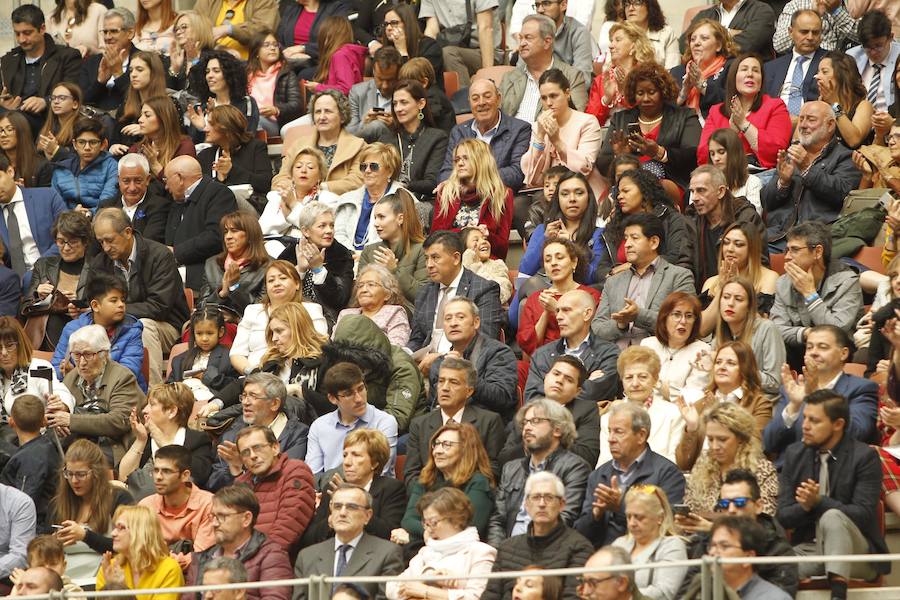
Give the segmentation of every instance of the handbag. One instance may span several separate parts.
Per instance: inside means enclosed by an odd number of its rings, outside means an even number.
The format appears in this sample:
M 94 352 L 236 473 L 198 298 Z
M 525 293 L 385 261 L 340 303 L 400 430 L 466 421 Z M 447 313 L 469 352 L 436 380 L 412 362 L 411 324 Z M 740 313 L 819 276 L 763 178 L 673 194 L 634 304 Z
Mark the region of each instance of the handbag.
M 70 302 L 67 296 L 54 287 L 49 303 L 45 297 L 42 301 L 36 294 L 21 310 L 22 316 L 26 318 L 47 314 L 56 314 L 65 313 Z
M 466 4 L 466 22 L 463 24 L 446 27 L 437 34 L 436 41 L 443 47 L 452 46 L 466 48 L 470 48 L 471 31 L 473 20 L 473 14 L 471 0 L 465 0 Z

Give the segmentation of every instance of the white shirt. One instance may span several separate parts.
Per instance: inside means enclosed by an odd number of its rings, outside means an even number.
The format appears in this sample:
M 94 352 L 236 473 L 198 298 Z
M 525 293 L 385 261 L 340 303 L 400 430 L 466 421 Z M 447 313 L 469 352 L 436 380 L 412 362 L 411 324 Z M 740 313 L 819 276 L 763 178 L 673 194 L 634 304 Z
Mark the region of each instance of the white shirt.
M 788 414 L 788 406 L 786 405 L 782 412 L 782 417 L 785 428 L 790 429 L 801 415 L 801 411 L 796 412 L 798 413 L 792 416 Z M 843 374 L 842 370 L 837 375 L 824 386 L 824 389 L 833 389 L 837 382 Z
M 115 80 L 117 76 L 113 74 L 105 84 L 107 88 L 112 89 L 115 85 Z M 128 65 L 130 60 L 130 56 L 126 55 L 125 59 L 123 61 L 122 66 L 123 70 L 123 74 L 127 73 Z
M 31 270 L 34 264 L 41 256 L 40 251 L 37 246 L 33 236 L 24 202 L 24 198 L 20 187 L 16 185 L 16 191 L 13 197 L 9 202 L 18 222 L 20 236 L 22 243 L 22 249 L 27 269 Z M 2 217 L 6 222 L 6 211 L 4 206 Z
M 887 110 L 888 104 L 885 94 L 885 89 L 884 82 L 886 77 L 889 81 L 893 71 L 892 66 L 884 63 L 878 63 L 884 65 L 881 69 L 881 77 L 882 85 L 878 85 L 874 106 L 876 110 Z M 868 93 L 875 71 L 874 64 L 868 59 L 866 66 L 862 73 L 862 82 Z
M 360 540 L 364 532 L 362 532 L 346 544 L 350 546 L 346 553 L 346 564 L 349 565 L 352 555 Z M 333 575 L 337 577 L 337 571 L 340 552 L 340 547 L 344 545 L 336 536 L 334 539 L 334 568 Z
M 442 408 L 441 411 L 441 415 L 443 424 L 446 425 L 448 421 L 452 418 L 455 422 L 459 424 L 463 423 L 462 418 L 465 409 L 464 405 L 458 412 L 452 415 L 448 415 Z
M 186 435 L 186 428 L 183 427 L 179 427 L 170 445 L 184 446 Z M 156 441 L 151 437 L 151 457 L 155 457 L 156 453 L 160 448 Z
M 534 122 L 538 107 L 540 104 L 540 94 L 538 81 L 533 78 L 526 66 L 525 70 L 526 78 L 526 85 L 520 105 L 515 117 L 529 123 Z M 553 59 L 548 69 L 553 68 Z
M 743 0 L 739 0 L 735 5 L 731 11 L 727 11 L 721 3 L 719 6 L 720 22 L 723 27 L 729 28 L 733 19 L 743 3 Z
M 805 79 L 807 73 L 813 57 L 814 53 L 800 55 L 795 49 L 792 54 L 792 58 L 782 86 L 780 96 L 786 106 L 789 101 L 794 72 L 797 64 L 797 58 L 803 55 L 806 59 L 801 66 L 803 73 L 803 78 L 801 81 Z M 803 102 L 802 95 L 802 86 L 798 91 L 801 97 L 801 102 Z
M 477 122 L 478 121 L 473 120 L 471 127 L 476 139 L 484 142 L 490 146 L 491 141 L 497 132 L 503 115 L 498 110 L 498 118 L 496 123 L 486 133 L 482 134 Z
M 122 208 L 132 222 L 134 221 L 134 217 L 140 205 L 146 197 L 146 192 L 145 195 L 136 203 L 132 206 L 128 206 L 127 202 L 125 200 L 123 196 L 122 200 Z
M 434 344 L 435 337 L 439 335 L 436 352 L 444 354 L 450 351 L 453 346 L 443 333 L 442 324 L 439 320 L 442 316 L 438 314 L 437 308 L 441 303 L 442 300 L 445 296 L 444 306 L 451 299 L 456 297 L 463 272 L 463 268 L 461 267 L 455 279 L 446 287 L 441 285 L 438 298 L 438 303 L 436 306 L 433 328 L 433 335 L 432 344 Z

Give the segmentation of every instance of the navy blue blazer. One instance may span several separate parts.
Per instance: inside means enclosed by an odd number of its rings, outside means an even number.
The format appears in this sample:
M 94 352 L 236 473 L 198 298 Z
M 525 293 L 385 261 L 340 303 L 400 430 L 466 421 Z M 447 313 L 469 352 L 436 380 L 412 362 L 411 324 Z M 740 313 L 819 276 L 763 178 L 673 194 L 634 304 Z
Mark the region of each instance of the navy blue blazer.
M 795 59 L 792 51 L 764 64 L 764 93 L 773 98 L 779 98 L 791 63 Z M 811 60 L 802 84 L 803 102 L 818 100 L 819 96 L 818 85 L 814 77 L 818 69 L 820 61 L 827 52 L 821 48 L 816 50 Z
M 844 373 L 839 378 L 832 390 L 848 399 L 850 411 L 850 421 L 845 432 L 852 438 L 864 443 L 878 443 L 876 430 L 878 385 L 873 381 Z M 791 444 L 802 440 L 802 430 L 803 418 L 802 411 L 791 428 L 785 426 L 782 414 L 788 401 L 782 386 L 780 400 L 773 412 L 773 418 L 763 431 L 764 450 L 768 454 L 782 454 Z M 776 463 L 780 465 L 784 457 L 779 456 Z
M 57 192 L 50 188 L 20 188 L 22 193 L 29 224 L 34 241 L 42 257 L 50 255 L 58 255 L 58 249 L 51 234 L 51 229 L 59 214 L 67 210 L 65 202 Z M 9 234 L 6 224 L 5 215 L 0 220 L 0 235 L 5 249 L 9 247 Z M 4 261 L 9 263 L 8 249 L 4 255 Z
M 491 139 L 490 146 L 497 163 L 503 183 L 516 192 L 522 187 L 524 180 L 524 174 L 521 168 L 521 158 L 528 149 L 531 133 L 531 124 L 511 116 L 502 113 L 497 131 Z M 453 164 L 453 153 L 461 140 L 475 138 L 475 134 L 472 128 L 474 118 L 457 125 L 451 130 L 446 155 L 437 179 L 439 183 L 447 180 L 452 172 Z

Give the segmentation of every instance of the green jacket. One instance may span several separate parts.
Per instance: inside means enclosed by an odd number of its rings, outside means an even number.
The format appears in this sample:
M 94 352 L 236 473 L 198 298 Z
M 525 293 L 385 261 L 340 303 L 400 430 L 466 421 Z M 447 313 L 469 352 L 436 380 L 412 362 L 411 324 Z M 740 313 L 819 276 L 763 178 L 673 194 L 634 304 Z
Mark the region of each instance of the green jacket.
M 486 541 L 490 515 L 494 508 L 494 493 L 493 486 L 483 474 L 476 472 L 461 489 L 472 503 L 474 510 L 473 523 L 478 530 L 481 539 Z M 421 514 L 417 511 L 416 506 L 421 497 L 427 492 L 452 485 L 438 472 L 437 480 L 427 491 L 418 479 L 412 484 L 405 514 L 401 522 L 401 527 L 409 533 L 411 541 L 422 542 L 424 533 Z
M 400 288 L 410 305 L 415 302 L 418 291 L 421 286 L 429 282 L 422 243 L 415 243 L 410 245 L 409 251 L 404 253 L 402 244 L 398 244 L 393 250 L 398 259 L 398 265 L 394 273 L 400 284 Z M 374 258 L 376 249 L 388 247 L 383 241 L 366 246 L 361 254 L 358 265 L 358 273 L 367 264 L 375 262 Z

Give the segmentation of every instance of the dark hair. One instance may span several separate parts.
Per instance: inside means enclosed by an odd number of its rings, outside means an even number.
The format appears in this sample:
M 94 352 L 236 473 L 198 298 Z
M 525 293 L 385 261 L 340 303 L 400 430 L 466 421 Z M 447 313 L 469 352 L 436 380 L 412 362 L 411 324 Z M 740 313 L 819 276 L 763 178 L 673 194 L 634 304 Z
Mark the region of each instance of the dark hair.
M 96 134 L 101 141 L 106 140 L 106 130 L 102 123 L 97 119 L 89 117 L 81 117 L 76 122 L 73 129 L 73 140 L 83 133 L 87 132 Z
M 625 153 L 616 155 L 610 165 L 608 176 L 613 183 L 617 183 L 615 180 L 615 174 L 618 167 L 624 164 L 631 165 L 633 168 L 628 170 L 637 170 L 641 169 L 641 165 L 640 158 L 636 155 L 629 153 Z
M 738 189 L 746 184 L 749 175 L 747 158 L 739 135 L 732 128 L 720 128 L 712 132 L 709 140 L 714 141 L 726 150 L 726 160 L 724 172 L 726 184 L 730 190 Z M 708 158 L 711 151 L 708 149 Z
M 623 173 L 620 179 L 628 177 L 638 187 L 645 205 L 651 209 L 661 205 L 667 206 L 674 209 L 672 201 L 660 183 L 658 178 L 654 174 L 642 168 L 640 169 L 633 169 Z
M 570 169 L 563 164 L 559 164 L 549 167 L 544 173 L 544 179 L 547 179 L 549 177 L 561 177 L 570 172 Z
M 560 188 L 564 182 L 574 179 L 578 180 L 586 187 L 588 199 L 586 210 L 582 216 L 573 241 L 582 249 L 588 263 L 591 261 L 592 252 L 589 246 L 596 228 L 597 204 L 593 191 L 587 177 L 580 173 L 569 171 L 561 176 L 557 183 L 556 190 L 546 210 L 545 221 L 548 223 L 558 219 L 566 221 L 559 204 L 559 194 Z
M 323 379 L 322 388 L 328 396 L 337 396 L 338 393 L 349 390 L 360 383 L 364 383 L 364 376 L 362 371 L 358 365 L 348 362 L 338 362 L 328 369 L 325 374 Z
M 251 528 L 256 524 L 256 520 L 259 514 L 260 508 L 258 500 L 251 488 L 243 484 L 235 484 L 219 489 L 214 495 L 214 499 L 231 508 L 234 508 L 242 512 L 246 511 L 252 514 Z
M 37 6 L 30 4 L 23 4 L 12 11 L 11 16 L 11 20 L 13 24 L 19 24 L 24 23 L 29 24 L 38 29 L 45 25 L 45 17 L 43 11 Z
M 207 122 L 210 127 L 214 127 L 221 132 L 227 145 L 227 149 L 232 150 L 246 144 L 253 138 L 253 134 L 247 130 L 248 124 L 247 118 L 241 110 L 229 104 L 230 105 L 218 105 L 207 112 Z M 219 143 L 220 147 L 225 145 Z
M 820 245 L 823 247 L 823 260 L 826 267 L 828 266 L 831 260 L 832 244 L 832 238 L 830 230 L 830 226 L 820 221 L 807 221 L 790 228 L 786 235 L 786 240 L 803 239 L 809 247 L 814 247 Z
M 248 253 L 246 267 L 251 270 L 266 269 L 271 260 L 265 248 L 263 235 L 257 215 L 242 211 L 235 211 L 224 215 L 220 220 L 220 231 L 225 232 L 226 228 L 234 228 L 245 233 Z M 228 253 L 223 246 L 223 251 L 215 256 L 217 264 L 224 269 L 225 263 Z M 225 107 L 216 107 L 216 109 Z
M 257 32 L 253 42 L 249 49 L 247 65 L 247 73 L 252 74 L 261 73 L 262 67 L 259 58 L 259 54 L 267 38 L 271 36 L 275 38 L 279 49 L 279 61 L 284 61 L 283 49 L 281 44 L 278 40 L 278 36 L 272 29 L 265 27 Z
M 666 24 L 666 19 L 658 0 L 645 0 L 648 13 L 648 30 L 653 32 L 660 31 Z
M 12 165 L 9 159 L 4 152 L 0 152 L 0 170 L 7 171 Z
M 743 61 L 749 59 L 753 59 L 757 61 L 760 67 L 760 75 L 761 79 L 760 88 L 755 97 L 751 106 L 747 114 L 759 110 L 764 95 L 765 83 L 765 76 L 763 66 L 765 62 L 760 55 L 754 52 L 743 52 L 736 57 L 729 68 L 726 78 L 726 87 L 725 98 L 729 99 L 738 94 L 736 81 L 738 69 Z M 727 118 L 731 118 L 731 107 L 729 101 L 724 101 L 721 105 L 720 109 L 723 115 Z
M 552 236 L 554 237 L 545 237 L 542 247 L 541 256 L 541 262 L 543 265 L 543 260 L 544 252 L 548 246 L 555 244 L 562 245 L 571 259 L 576 261 L 576 266 L 573 273 L 573 280 L 578 281 L 584 281 L 587 275 L 588 261 L 583 248 L 570 239 Z
M 93 0 L 76 0 L 74 3 L 74 25 L 78 25 L 84 22 L 87 15 L 88 9 Z M 62 25 L 62 17 L 66 8 L 66 4 L 65 0 L 56 0 L 56 6 L 51 14 L 51 20 Z
M 404 127 L 398 121 L 393 105 L 393 96 L 399 91 L 405 91 L 417 102 L 424 99 L 425 105 L 421 112 L 423 117 L 422 122 L 428 127 L 435 127 L 435 121 L 427 97 L 427 92 L 424 86 L 418 81 L 407 79 L 402 79 L 397 82 L 392 96 L 391 107 L 391 111 L 394 121 L 394 130 L 398 132 Z
M 204 321 L 210 321 L 215 323 L 217 330 L 222 331 L 226 325 L 224 314 L 216 305 L 205 304 L 193 312 L 190 317 L 189 332 L 189 345 L 181 364 L 188 370 L 200 353 L 196 345 L 196 341 L 194 333 L 194 329 L 197 324 Z
M 204 104 L 213 95 L 210 91 L 206 79 L 206 71 L 208 64 L 211 60 L 218 60 L 224 79 L 229 91 L 229 96 L 232 103 L 247 96 L 247 71 L 242 62 L 226 51 L 216 50 L 209 50 L 201 53 L 199 64 L 190 70 L 189 77 L 190 81 L 189 90 Z
M 571 90 L 571 83 L 559 68 L 552 68 L 545 71 L 540 77 L 538 83 L 539 88 L 546 83 L 556 84 L 562 91 L 567 92 Z M 570 95 L 568 104 L 570 108 L 575 109 L 574 102 Z
M 893 37 L 892 32 L 892 24 L 890 20 L 883 12 L 876 10 L 870 10 L 863 15 L 860 19 L 857 26 L 857 34 L 861 44 L 864 48 L 871 41 L 876 38 L 887 37 L 890 42 Z M 13 21 L 15 24 L 15 10 L 13 13 Z
M 739 536 L 742 550 L 747 551 L 752 551 L 759 556 L 763 555 L 765 551 L 765 543 L 766 535 L 762 526 L 754 519 L 736 515 L 724 515 L 716 519 L 713 524 L 710 533 L 710 540 L 718 529 L 724 528 Z
M 445 230 L 431 233 L 423 242 L 423 249 L 426 250 L 436 244 L 442 245 L 445 249 L 451 253 L 459 253 L 461 257 L 465 250 L 462 240 L 459 233 Z
M 894 103 L 889 109 L 889 114 L 896 119 L 900 114 L 900 85 L 898 85 L 896 75 L 892 79 Z M 893 73 L 896 74 L 897 70 L 900 69 L 900 56 L 899 54 L 894 66 Z
M 60 234 L 81 240 L 87 247 L 93 239 L 93 233 L 90 218 L 80 211 L 72 210 L 60 213 L 53 225 L 51 229 L 51 235 L 54 239 Z
M 31 394 L 26 394 L 16 397 L 10 412 L 10 416 L 14 420 L 16 428 L 27 433 L 39 433 L 44 423 L 44 402 L 39 398 Z
M 85 287 L 85 297 L 89 300 L 97 300 L 99 301 L 113 291 L 118 291 L 123 294 L 123 298 L 127 296 L 128 286 L 124 279 L 120 275 L 98 270 L 93 273 Z
M 696 295 L 680 291 L 674 291 L 665 298 L 659 309 L 655 332 L 656 338 L 665 346 L 669 345 L 669 336 L 666 324 L 666 320 L 678 304 L 683 303 L 688 303 L 695 316 L 694 324 L 685 345 L 691 344 L 700 337 L 702 306 L 700 301 Z
M 746 483 L 750 489 L 751 499 L 755 501 L 759 500 L 761 496 L 761 490 L 756 476 L 749 470 L 741 468 L 736 468 L 728 471 L 723 480 L 723 485 L 728 484 Z
M 6 118 L 16 131 L 16 147 L 14 151 L 15 171 L 16 177 L 24 180 L 26 187 L 32 187 L 37 183 L 36 176 L 38 157 L 30 124 L 22 112 L 18 111 L 10 111 L 0 116 L 0 120 Z M 5 151 L 0 153 L 8 158 Z M 21 8 L 32 5 L 23 5 Z M 0 167 L 5 169 L 9 167 Z
M 833 336 L 838 346 L 848 350 L 848 356 L 852 357 L 855 352 L 856 348 L 852 338 L 846 331 L 841 328 L 831 324 L 823 324 L 811 327 L 807 335 L 807 340 L 809 335 L 813 333 L 828 332 Z
M 849 404 L 846 398 L 842 395 L 830 389 L 820 389 L 809 394 L 804 398 L 804 402 L 808 405 L 821 405 L 827 417 L 833 422 L 843 418 L 846 427 L 850 422 L 850 417 Z
M 860 102 L 867 98 L 867 90 L 862 81 L 860 73 L 853 58 L 841 52 L 831 51 L 822 57 L 823 61 L 827 57 L 831 62 L 835 86 L 835 91 L 838 101 L 848 113 L 853 113 Z M 892 74 L 892 79 L 896 85 L 895 78 Z
M 256 425 L 251 425 L 246 427 L 245 427 L 238 432 L 235 439 L 235 444 L 237 445 L 241 439 L 254 433 L 258 432 L 263 434 L 268 444 L 273 445 L 279 442 L 278 441 L 272 429 L 268 426 Z
M 387 15 L 387 12 L 396 12 L 403 25 L 407 43 L 407 49 L 409 58 L 419 57 L 419 53 L 420 45 L 423 34 L 419 25 L 416 13 L 411 6 L 402 2 L 397 2 L 387 8 L 384 14 Z M 384 49 L 396 49 L 392 40 L 387 39 L 383 32 L 386 28 L 382 22 L 382 31 L 380 37 Z M 374 57 L 376 64 L 378 61 L 378 51 Z M 402 61 L 396 64 L 401 65 Z
M 618 21 L 624 19 L 624 4 L 623 0 L 606 0 L 604 7 L 605 21 Z
M 165 460 L 171 460 L 180 473 L 191 469 L 191 463 L 192 453 L 185 446 L 177 444 L 171 444 L 159 448 L 154 456 L 154 461 Z
M 542 575 L 541 577 L 541 600 L 561 600 L 563 597 L 563 577 L 559 576 Z M 530 565 L 521 570 L 525 571 L 538 570 L 542 570 L 545 568 L 538 565 Z
M 648 213 L 636 213 L 625 218 L 622 224 L 623 233 L 628 226 L 636 226 L 640 227 L 643 235 L 648 238 L 657 237 L 660 241 L 660 247 L 662 247 L 665 241 L 664 227 L 660 218 L 655 215 Z
M 637 84 L 642 81 L 649 81 L 659 90 L 663 103 L 673 103 L 678 99 L 679 88 L 667 69 L 655 62 L 637 63 L 626 76 L 624 95 L 627 102 L 632 105 L 636 104 L 636 92 Z M 650 2 L 656 2 L 656 0 L 646 0 Z
M 392 46 L 385 45 L 378 49 L 373 56 L 373 69 L 375 65 L 383 69 L 395 66 L 399 68 L 403 63 L 403 59 L 398 50 Z M 411 11 L 407 5 L 399 5 L 391 10 L 395 10 L 401 7 Z M 408 50 L 412 53 L 412 48 Z
M 793 28 L 796 24 L 797 19 L 801 16 L 807 15 L 814 16 L 819 19 L 821 25 L 823 24 L 823 20 L 821 15 L 814 10 L 810 9 L 801 9 L 793 12 L 790 19 L 790 27 Z
M 564 363 L 576 369 L 578 373 L 578 388 L 582 387 L 588 376 L 588 372 L 583 362 L 574 355 L 560 354 L 553 361 L 550 366 L 551 368 L 559 363 Z

